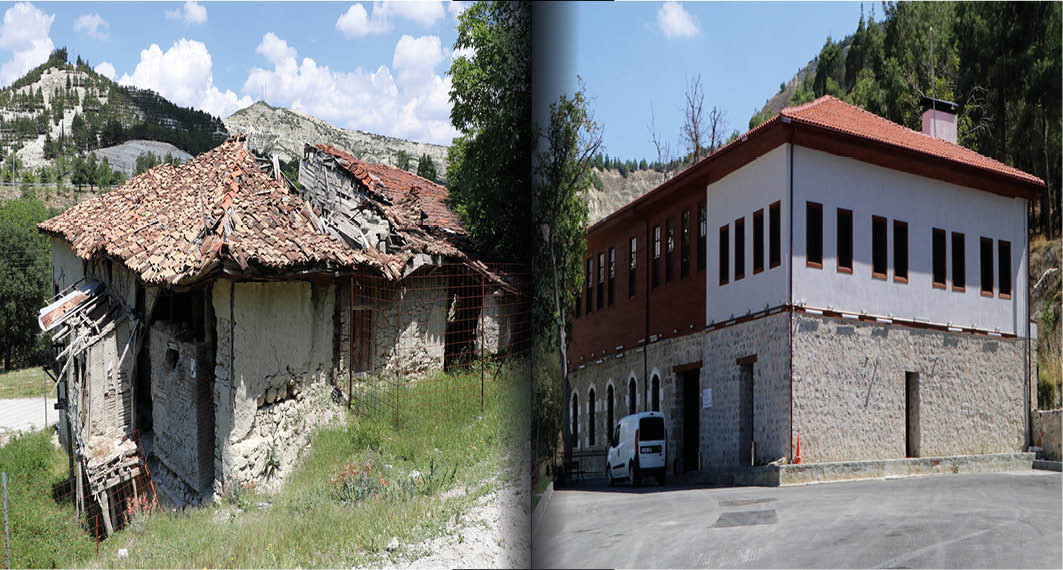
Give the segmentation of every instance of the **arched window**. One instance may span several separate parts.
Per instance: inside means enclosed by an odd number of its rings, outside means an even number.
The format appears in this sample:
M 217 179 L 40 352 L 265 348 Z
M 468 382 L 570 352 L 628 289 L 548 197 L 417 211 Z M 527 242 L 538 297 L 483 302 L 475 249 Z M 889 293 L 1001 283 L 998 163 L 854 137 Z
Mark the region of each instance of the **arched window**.
M 596 406 L 595 392 L 593 388 L 589 389 L 588 402 L 588 426 L 589 446 L 595 446 L 595 404 Z
M 636 404 L 637 400 L 636 395 L 637 391 L 635 378 L 631 378 L 629 381 L 628 392 L 628 413 L 632 414 L 636 413 Z
M 609 434 L 611 434 L 614 426 L 614 389 L 612 385 L 609 385 L 607 389 L 607 439 Z
M 660 411 L 660 381 L 658 376 L 654 375 L 651 386 L 652 397 L 652 411 Z
M 578 426 L 579 428 L 578 419 L 578 413 L 579 409 L 578 400 L 578 394 L 574 393 L 572 394 L 571 428 L 572 448 L 579 448 Z

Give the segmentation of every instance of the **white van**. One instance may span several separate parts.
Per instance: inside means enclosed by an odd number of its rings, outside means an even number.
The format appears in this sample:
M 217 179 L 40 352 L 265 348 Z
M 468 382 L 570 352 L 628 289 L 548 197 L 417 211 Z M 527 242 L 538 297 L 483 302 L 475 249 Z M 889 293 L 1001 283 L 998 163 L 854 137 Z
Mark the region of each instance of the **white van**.
M 621 418 L 613 432 L 607 457 L 606 473 L 610 486 L 618 479 L 628 478 L 634 486 L 640 485 L 643 477 L 649 475 L 654 477 L 661 486 L 665 483 L 667 450 L 665 422 L 662 412 L 643 412 Z

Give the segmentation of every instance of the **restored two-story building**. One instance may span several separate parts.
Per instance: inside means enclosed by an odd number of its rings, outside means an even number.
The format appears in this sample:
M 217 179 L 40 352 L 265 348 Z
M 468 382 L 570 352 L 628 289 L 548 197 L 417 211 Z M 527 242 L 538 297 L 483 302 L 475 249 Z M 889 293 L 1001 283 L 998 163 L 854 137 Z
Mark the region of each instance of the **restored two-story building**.
M 921 134 L 827 95 L 804 105 L 791 107 L 589 228 L 585 287 L 574 318 L 568 354 L 573 390 L 570 404 L 575 445 L 590 470 L 603 470 L 609 432 L 619 417 L 638 411 L 661 410 L 668 420 L 669 460 L 675 472 L 794 460 L 799 437 L 803 462 L 898 458 L 1022 451 L 1027 443 L 1032 374 L 1027 277 L 1027 202 L 1043 191 L 1044 181 L 956 144 L 954 107 L 940 104 L 925 113 Z

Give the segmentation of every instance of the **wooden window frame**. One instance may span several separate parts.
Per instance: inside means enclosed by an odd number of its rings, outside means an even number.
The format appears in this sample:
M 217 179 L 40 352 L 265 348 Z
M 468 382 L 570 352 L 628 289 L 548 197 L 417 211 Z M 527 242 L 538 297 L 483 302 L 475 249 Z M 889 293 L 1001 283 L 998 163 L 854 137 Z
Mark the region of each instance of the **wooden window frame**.
M 587 258 L 586 269 L 586 277 L 585 281 L 586 293 L 586 301 L 585 314 L 590 315 L 593 311 L 593 297 L 594 283 L 593 278 L 594 274 L 593 271 L 594 257 L 592 256 Z
M 690 274 L 690 210 L 684 210 L 681 215 L 680 230 L 680 279 L 687 278 Z
M 638 266 L 637 259 L 637 236 L 631 236 L 629 239 L 628 290 L 628 299 L 633 298 L 637 292 L 637 270 Z
M 653 227 L 653 245 L 651 265 L 651 290 L 657 288 L 660 284 L 660 272 L 659 270 L 661 254 L 661 226 L 658 224 Z
M 675 225 L 672 218 L 667 218 L 665 225 L 665 282 L 669 283 L 675 279 L 674 271 L 675 243 Z
M 781 201 L 777 201 L 769 205 L 769 223 L 768 227 L 769 237 L 769 269 L 773 269 L 781 265 Z
M 764 210 L 762 208 L 755 211 L 752 219 L 753 245 L 753 275 L 763 272 L 765 267 L 764 260 Z
M 952 250 L 952 284 L 951 291 L 964 293 L 966 289 L 966 265 L 965 246 L 966 248 L 965 234 L 961 232 L 951 232 L 949 245 Z M 956 281 L 957 268 L 961 269 L 962 277 L 962 284 L 957 286 Z M 957 238 L 959 239 L 960 246 L 959 267 L 957 267 L 957 260 L 956 250 Z
M 597 255 L 597 288 L 596 293 L 597 295 L 596 308 L 601 311 L 605 306 L 604 294 L 605 278 L 605 253 L 600 251 Z
M 981 236 L 979 238 L 979 259 L 980 263 L 979 268 L 980 281 L 979 288 L 981 296 L 991 298 L 995 296 L 995 270 L 993 248 L 993 239 Z M 989 289 L 986 289 L 986 271 L 988 265 Z M 989 259 L 987 265 L 985 257 L 986 246 L 988 246 Z
M 806 201 L 806 216 L 805 225 L 806 235 L 805 244 L 806 266 L 818 269 L 822 269 L 823 265 L 823 229 L 822 204 L 810 201 Z M 810 213 L 814 211 L 818 212 L 819 217 L 818 232 L 818 248 L 819 260 L 815 261 L 810 256 L 811 237 L 813 236 Z
M 734 220 L 734 258 L 733 262 L 735 269 L 735 273 L 734 280 L 737 282 L 745 277 L 745 234 L 744 227 L 745 223 L 744 216 Z
M 941 289 L 943 290 L 947 288 L 948 272 L 948 252 L 947 233 L 944 229 L 936 228 L 932 228 L 931 257 L 932 257 L 931 272 L 932 287 L 936 289 Z M 940 235 L 943 244 L 942 251 L 943 259 L 941 260 L 944 275 L 942 281 L 937 281 L 935 275 L 936 263 L 935 256 L 936 250 L 935 243 Z
M 884 217 L 872 215 L 872 252 L 871 267 L 873 279 L 887 280 L 889 271 L 888 230 L 888 220 Z M 881 245 L 883 249 L 882 254 L 884 266 L 884 271 L 880 272 L 875 271 L 875 230 L 876 224 L 881 224 L 883 233 Z
M 725 223 L 719 230 L 719 285 L 723 286 L 729 283 L 730 265 L 730 258 L 729 225 Z
M 698 204 L 699 226 L 698 251 L 698 258 L 697 267 L 699 272 L 705 270 L 707 265 L 707 233 L 708 225 L 706 205 L 704 201 Z
M 837 253 L 836 257 L 837 265 L 837 272 L 850 275 L 853 274 L 854 254 L 854 235 L 853 212 L 851 209 L 837 208 L 836 217 L 837 232 L 836 233 L 836 245 Z M 848 262 L 847 266 L 842 264 L 842 219 L 843 215 L 848 216 L 848 234 L 847 238 L 849 243 Z
M 894 235 L 893 244 L 894 248 L 893 281 L 896 283 L 907 284 L 910 265 L 908 224 L 904 221 L 897 220 L 893 220 L 893 227 Z M 898 253 L 901 249 L 898 242 L 898 230 L 903 228 L 904 242 L 904 275 L 898 275 L 897 270 L 898 264 Z
M 1011 242 L 1006 240 L 997 240 L 997 263 L 998 273 L 997 278 L 998 288 L 998 297 L 1002 299 L 1011 299 L 1014 291 L 1014 283 L 1012 278 L 1011 265 Z M 1003 287 L 1001 287 L 1003 275 L 1007 275 L 1008 281 L 1008 289 L 1007 293 L 1003 292 Z M 1003 253 L 1007 253 L 1006 264 Z
M 615 247 L 610 247 L 608 251 L 608 268 L 607 301 L 607 306 L 613 306 L 615 299 Z

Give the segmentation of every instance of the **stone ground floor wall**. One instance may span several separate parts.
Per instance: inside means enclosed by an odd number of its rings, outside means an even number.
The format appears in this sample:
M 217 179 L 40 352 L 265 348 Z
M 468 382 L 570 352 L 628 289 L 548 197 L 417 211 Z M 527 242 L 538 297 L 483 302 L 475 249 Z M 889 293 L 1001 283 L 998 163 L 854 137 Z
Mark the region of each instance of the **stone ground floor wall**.
M 212 303 L 216 319 L 217 345 L 214 394 L 216 414 L 215 469 L 214 491 L 221 492 L 226 485 L 256 480 L 259 486 L 278 484 L 288 474 L 319 416 L 307 412 L 314 399 L 306 395 L 329 393 L 333 366 L 335 295 L 336 285 L 313 284 L 307 281 L 261 282 L 236 282 L 220 280 L 213 285 Z
M 906 457 L 906 372 L 918 374 L 918 408 L 913 426 L 919 456 L 982 454 L 1023 451 L 1025 436 L 1025 393 L 1024 341 L 920 329 L 845 319 L 795 314 L 793 326 L 793 416 L 795 438 L 800 435 L 802 461 L 809 462 L 901 458 Z
M 697 401 L 699 436 L 697 461 L 703 470 L 739 464 L 742 414 L 739 408 L 742 394 L 742 369 L 736 360 L 756 356 L 752 366 L 752 437 L 756 444 L 756 460 L 762 463 L 786 456 L 789 447 L 788 314 L 778 313 L 716 331 L 701 332 L 670 339 L 664 339 L 583 365 L 569 374 L 573 392 L 578 398 L 577 428 L 579 444 L 574 448 L 585 471 L 603 472 L 611 428 L 608 424 L 608 392 L 613 387 L 614 407 L 613 423 L 629 413 L 628 392 L 631 381 L 635 382 L 635 412 L 652 410 L 654 378 L 659 382 L 659 410 L 665 415 L 668 437 L 669 473 L 698 469 L 696 464 L 684 465 L 684 379 L 691 369 L 697 376 Z M 590 391 L 594 389 L 594 442 L 590 437 Z M 711 407 L 705 407 L 704 394 L 707 389 L 712 391 Z
M 1060 443 L 1063 436 L 1063 410 L 1057 409 L 1055 410 L 1034 410 L 1033 414 L 1031 431 L 1033 444 L 1042 448 L 1047 460 L 1060 461 L 1063 456 L 1063 444 Z

